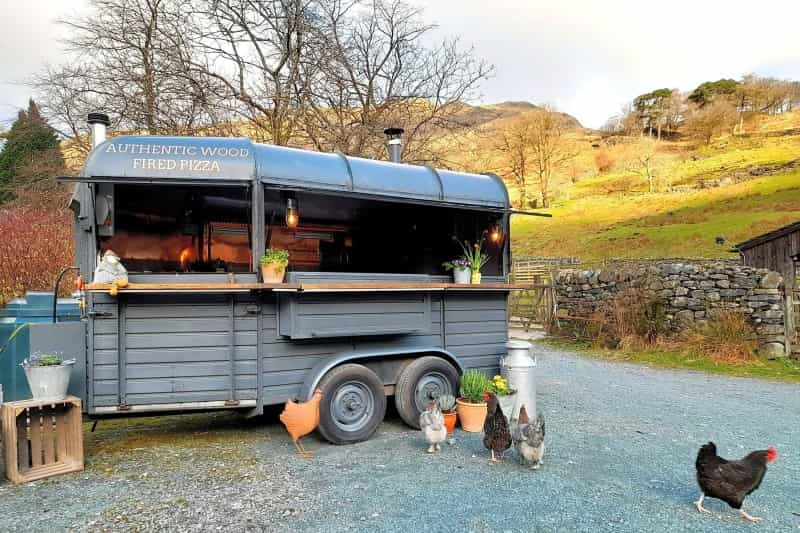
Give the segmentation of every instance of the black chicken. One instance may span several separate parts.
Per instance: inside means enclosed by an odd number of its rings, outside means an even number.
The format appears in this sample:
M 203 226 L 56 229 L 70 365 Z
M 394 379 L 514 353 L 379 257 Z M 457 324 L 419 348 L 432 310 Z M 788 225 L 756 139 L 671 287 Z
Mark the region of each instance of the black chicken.
M 743 518 L 753 522 L 760 521 L 761 518 L 751 516 L 742 509 L 742 504 L 746 496 L 758 489 L 767 471 L 767 462 L 773 461 L 778 455 L 775 449 L 771 447 L 766 450 L 753 451 L 741 460 L 730 461 L 718 456 L 716 446 L 712 441 L 700 447 L 696 460 L 697 480 L 701 490 L 701 494 L 698 500 L 694 502 L 699 512 L 710 512 L 701 505 L 705 496 L 719 499 L 726 502 L 731 507 L 738 510 Z
M 491 454 L 490 462 L 496 462 L 495 452 L 501 454 L 501 460 L 506 450 L 510 448 L 512 440 L 507 418 L 503 413 L 495 394 L 487 392 L 483 395 L 487 403 L 487 414 L 484 423 L 484 437 L 483 442 L 486 448 L 490 450 Z

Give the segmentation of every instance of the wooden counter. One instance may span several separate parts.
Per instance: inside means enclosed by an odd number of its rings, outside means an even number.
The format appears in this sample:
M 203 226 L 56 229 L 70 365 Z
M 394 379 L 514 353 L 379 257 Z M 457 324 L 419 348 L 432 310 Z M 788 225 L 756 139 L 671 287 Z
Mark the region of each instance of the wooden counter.
M 160 283 L 156 284 L 138 283 L 131 283 L 125 287 L 118 287 L 118 293 L 237 293 L 255 291 L 301 292 L 362 292 L 375 291 L 384 292 L 407 291 L 505 291 L 528 290 L 534 286 L 523 284 L 491 283 L 473 284 L 402 282 L 389 283 L 381 282 L 366 282 L 360 283 L 342 282 L 340 283 L 288 283 L 276 284 L 254 283 L 210 283 L 206 284 L 190 283 Z M 88 292 L 107 292 L 111 290 L 112 284 L 91 283 L 86 286 Z

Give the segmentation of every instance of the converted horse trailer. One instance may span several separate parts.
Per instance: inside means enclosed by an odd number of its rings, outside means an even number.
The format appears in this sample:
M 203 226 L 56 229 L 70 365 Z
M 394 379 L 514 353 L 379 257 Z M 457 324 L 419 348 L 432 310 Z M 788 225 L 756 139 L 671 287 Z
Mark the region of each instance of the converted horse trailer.
M 91 114 L 95 145 L 79 177 L 63 179 L 77 182 L 70 206 L 75 214 L 76 263 L 86 284 L 83 326 L 55 324 L 39 347 L 75 346 L 80 362 L 76 378 L 88 417 L 195 410 L 231 409 L 259 415 L 265 406 L 309 398 L 316 388 L 322 388 L 320 433 L 334 444 L 368 439 L 379 424 L 392 397 L 403 420 L 413 427 L 430 398 L 445 393 L 457 395 L 460 372 L 471 367 L 495 374 L 507 340 L 507 298 L 510 290 L 509 197 L 503 182 L 496 177 L 254 143 L 242 138 L 120 136 L 105 140 L 106 116 Z M 441 264 L 462 254 L 457 240 L 483 240 L 489 259 L 479 285 L 455 285 Z M 113 249 L 128 270 L 129 284 L 117 290 L 91 280 L 101 254 Z M 283 283 L 263 283 L 258 275 L 259 259 L 267 247 L 289 250 L 288 272 Z

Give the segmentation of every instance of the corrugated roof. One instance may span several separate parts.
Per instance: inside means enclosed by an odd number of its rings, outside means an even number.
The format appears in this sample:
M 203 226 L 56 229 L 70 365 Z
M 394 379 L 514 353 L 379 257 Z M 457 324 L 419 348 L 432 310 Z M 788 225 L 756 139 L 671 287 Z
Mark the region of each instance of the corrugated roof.
M 504 184 L 495 176 L 438 170 L 428 167 L 351 157 L 336 153 L 326 153 L 255 143 L 243 138 L 130 136 L 120 136 L 104 142 L 91 153 L 83 169 L 83 177 L 103 178 L 107 181 L 214 182 L 258 181 L 283 188 L 316 191 L 335 191 L 343 194 L 504 210 L 509 208 L 508 194 Z
M 746 250 L 775 239 L 800 230 L 800 221 L 798 221 L 766 233 L 760 235 L 743 242 L 735 245 L 735 249 L 740 250 Z

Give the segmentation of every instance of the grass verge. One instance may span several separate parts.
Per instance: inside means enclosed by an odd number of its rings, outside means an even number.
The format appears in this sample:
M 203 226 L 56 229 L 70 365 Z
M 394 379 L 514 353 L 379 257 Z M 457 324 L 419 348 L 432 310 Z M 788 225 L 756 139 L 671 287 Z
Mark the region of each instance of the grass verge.
M 545 338 L 532 342 L 572 351 L 582 355 L 606 360 L 642 364 L 653 367 L 692 370 L 723 375 L 777 380 L 795 383 L 800 383 L 800 362 L 786 358 L 777 360 L 757 360 L 752 362 L 733 364 L 718 362 L 703 356 L 679 351 L 660 351 L 656 350 L 638 351 L 607 350 L 593 347 L 591 343 L 559 338 Z

